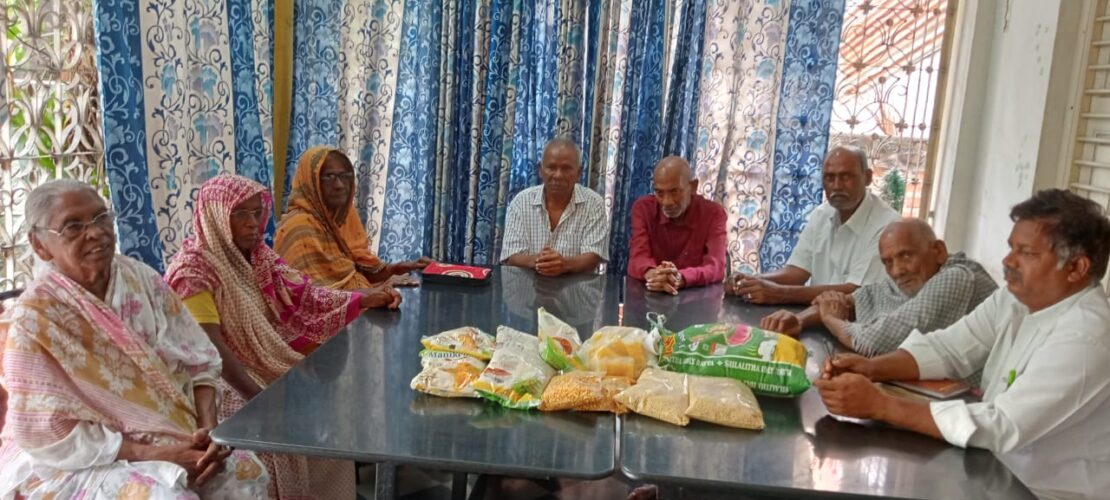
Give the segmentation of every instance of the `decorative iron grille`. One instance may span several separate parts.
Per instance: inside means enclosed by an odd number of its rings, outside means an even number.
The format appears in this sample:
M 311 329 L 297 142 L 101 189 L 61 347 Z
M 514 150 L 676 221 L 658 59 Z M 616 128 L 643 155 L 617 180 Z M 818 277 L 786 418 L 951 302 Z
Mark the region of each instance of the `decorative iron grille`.
M 908 216 L 922 216 L 927 209 L 926 200 L 931 185 L 930 150 L 938 104 L 940 76 L 943 72 L 946 28 L 955 6 L 955 0 L 847 0 L 841 40 L 837 82 L 830 126 L 830 147 L 853 143 L 869 154 L 874 174 L 872 189 L 893 207 Z
M 90 0 L 0 0 L 3 9 L 0 13 L 0 53 L 3 57 L 0 87 L 0 247 L 4 262 L 0 268 L 0 291 L 24 287 L 30 279 L 32 251 L 28 243 L 24 209 L 26 198 L 31 189 L 52 178 L 73 178 L 89 182 L 106 194 L 97 84 L 92 6 Z

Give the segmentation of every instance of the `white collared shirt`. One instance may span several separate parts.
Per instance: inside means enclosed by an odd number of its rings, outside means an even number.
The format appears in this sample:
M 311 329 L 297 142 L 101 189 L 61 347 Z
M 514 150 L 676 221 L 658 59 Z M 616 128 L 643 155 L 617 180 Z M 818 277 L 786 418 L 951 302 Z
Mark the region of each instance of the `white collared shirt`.
M 975 404 L 957 400 L 930 403 L 931 413 L 944 438 L 955 446 L 991 449 L 1030 488 L 1042 498 L 1104 498 L 1110 491 L 1110 304 L 1104 291 L 1099 286 L 1092 286 L 1032 315 L 1004 286 L 971 313 L 948 328 L 924 335 L 916 331 L 900 346 L 915 358 L 922 379 L 963 378 L 982 368 L 983 401 Z
M 608 261 L 609 229 L 603 198 L 595 192 L 579 184 L 575 185 L 571 201 L 564 211 L 554 230 L 550 228 L 549 216 L 544 203 L 543 184 L 522 190 L 510 203 L 506 214 L 504 234 L 500 261 L 504 262 L 517 253 L 539 254 L 546 245 L 564 256 L 571 257 L 587 253 L 594 253 L 604 261 Z
M 826 202 L 812 211 L 787 264 L 803 269 L 810 273 L 809 285 L 832 285 L 846 283 L 863 285 L 881 281 L 886 276 L 878 252 L 878 242 L 882 231 L 888 223 L 899 218 L 899 214 L 872 193 L 868 192 L 848 222 L 841 223 L 838 211 Z

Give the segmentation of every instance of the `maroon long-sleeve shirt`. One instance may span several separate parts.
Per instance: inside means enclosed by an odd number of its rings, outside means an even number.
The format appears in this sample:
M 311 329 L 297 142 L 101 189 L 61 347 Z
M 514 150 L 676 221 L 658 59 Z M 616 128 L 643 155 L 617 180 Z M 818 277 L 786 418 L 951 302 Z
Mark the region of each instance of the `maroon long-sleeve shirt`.
M 647 271 L 665 261 L 674 263 L 688 286 L 701 286 L 722 281 L 725 277 L 726 227 L 727 218 L 724 209 L 718 204 L 695 194 L 685 212 L 680 218 L 673 220 L 664 215 L 654 195 L 647 195 L 637 199 L 632 208 L 632 229 L 630 257 L 627 273 L 631 277 L 642 280 Z

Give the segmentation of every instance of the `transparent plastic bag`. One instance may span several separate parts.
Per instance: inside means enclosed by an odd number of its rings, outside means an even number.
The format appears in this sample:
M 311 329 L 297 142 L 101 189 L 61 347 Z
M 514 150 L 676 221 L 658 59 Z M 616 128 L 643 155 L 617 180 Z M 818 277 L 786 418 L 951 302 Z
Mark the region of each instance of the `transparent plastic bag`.
M 497 347 L 492 358 L 477 380 L 472 384 L 472 388 L 482 396 L 509 408 L 520 409 L 536 409 L 541 403 L 543 391 L 555 372 L 540 356 L 540 343 L 537 337 L 500 325 L 496 339 Z
M 616 401 L 627 407 L 633 412 L 676 425 L 685 426 L 690 422 L 685 412 L 689 405 L 686 383 L 686 378 L 684 374 L 670 372 L 655 368 L 646 368 L 635 384 L 615 396 Z
M 742 382 L 731 378 L 687 375 L 687 386 L 689 404 L 685 412 L 689 418 L 721 425 L 745 429 L 764 429 L 763 415 L 755 396 L 750 388 Z
M 585 368 L 582 363 L 577 357 L 577 353 L 582 344 L 579 334 L 575 329 L 541 307 L 537 312 L 538 336 L 542 344 L 541 356 L 549 365 L 560 371 L 573 369 L 580 370 Z
M 465 354 L 486 361 L 490 360 L 495 349 L 495 341 L 494 337 L 475 327 L 465 326 L 422 338 L 421 343 L 427 350 Z
M 555 376 L 546 387 L 542 397 L 542 403 L 538 409 L 545 411 L 575 410 L 583 407 L 600 404 L 606 396 L 603 383 L 604 373 L 585 371 L 574 371 Z
M 586 369 L 593 371 L 601 371 L 611 376 L 624 377 L 635 380 L 645 368 L 657 366 L 655 350 L 655 337 L 642 329 L 630 327 L 607 326 L 598 330 L 584 343 L 579 351 L 579 355 Z
M 410 383 L 410 387 L 415 391 L 442 397 L 479 397 L 471 385 L 480 375 L 486 367 L 486 363 L 473 357 L 460 355 L 454 358 L 428 357 L 422 357 L 423 370 L 415 376 Z

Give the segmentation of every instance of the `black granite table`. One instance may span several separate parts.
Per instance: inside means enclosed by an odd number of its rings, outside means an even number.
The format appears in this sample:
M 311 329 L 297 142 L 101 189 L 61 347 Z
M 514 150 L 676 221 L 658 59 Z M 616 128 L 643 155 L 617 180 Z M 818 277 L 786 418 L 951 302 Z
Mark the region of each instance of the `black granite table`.
M 530 270 L 496 269 L 492 285 L 473 288 L 432 284 L 402 291 L 405 300 L 400 311 L 369 311 L 214 430 L 213 437 L 218 443 L 261 452 L 292 453 L 378 463 L 378 498 L 392 496 L 393 465 L 402 464 L 461 472 L 533 477 L 600 478 L 619 472 L 636 480 L 787 497 L 836 495 L 920 498 L 1029 498 L 1023 486 L 989 452 L 956 449 L 940 441 L 881 426 L 841 422 L 828 415 L 814 390 L 793 399 L 761 398 L 767 426 L 761 433 L 697 423 L 683 429 L 632 414 L 618 421 L 610 414 L 544 413 L 504 409 L 486 401 L 437 398 L 410 391 L 408 384 L 419 370 L 420 337 L 468 324 L 492 332 L 501 324 L 534 333 L 536 307 L 543 306 L 587 336 L 602 325 L 617 324 L 618 304 L 624 303 L 624 324 L 646 327 L 645 313 L 652 311 L 668 315 L 668 326 L 677 328 L 718 319 L 754 323 L 771 309 L 724 297 L 720 286 L 686 290 L 676 297 L 643 292 L 641 283 L 614 276 L 536 277 Z M 836 347 L 826 332 L 805 332 L 801 338 L 813 353 L 806 371 L 816 375 L 820 362 Z M 456 493 L 465 492 L 465 475 L 456 475 Z
M 955 448 L 941 441 L 878 423 L 843 420 L 829 415 L 816 390 L 812 389 L 795 398 L 759 397 L 767 428 L 761 431 L 738 430 L 695 421 L 683 428 L 638 415 L 621 417 L 620 469 L 627 477 L 647 482 L 769 497 L 790 498 L 864 497 L 954 499 L 1019 499 L 1035 497 L 987 450 Z M 716 320 L 753 324 L 779 308 L 753 305 L 734 297 L 724 297 L 720 286 L 685 291 L 676 297 L 647 293 L 630 283 L 626 292 L 626 325 L 645 326 L 642 309 L 664 312 L 668 318 L 667 326 L 675 329 Z M 825 330 L 804 331 L 800 338 L 811 354 L 805 370 L 811 379 L 817 378 L 826 356 L 842 349 Z

